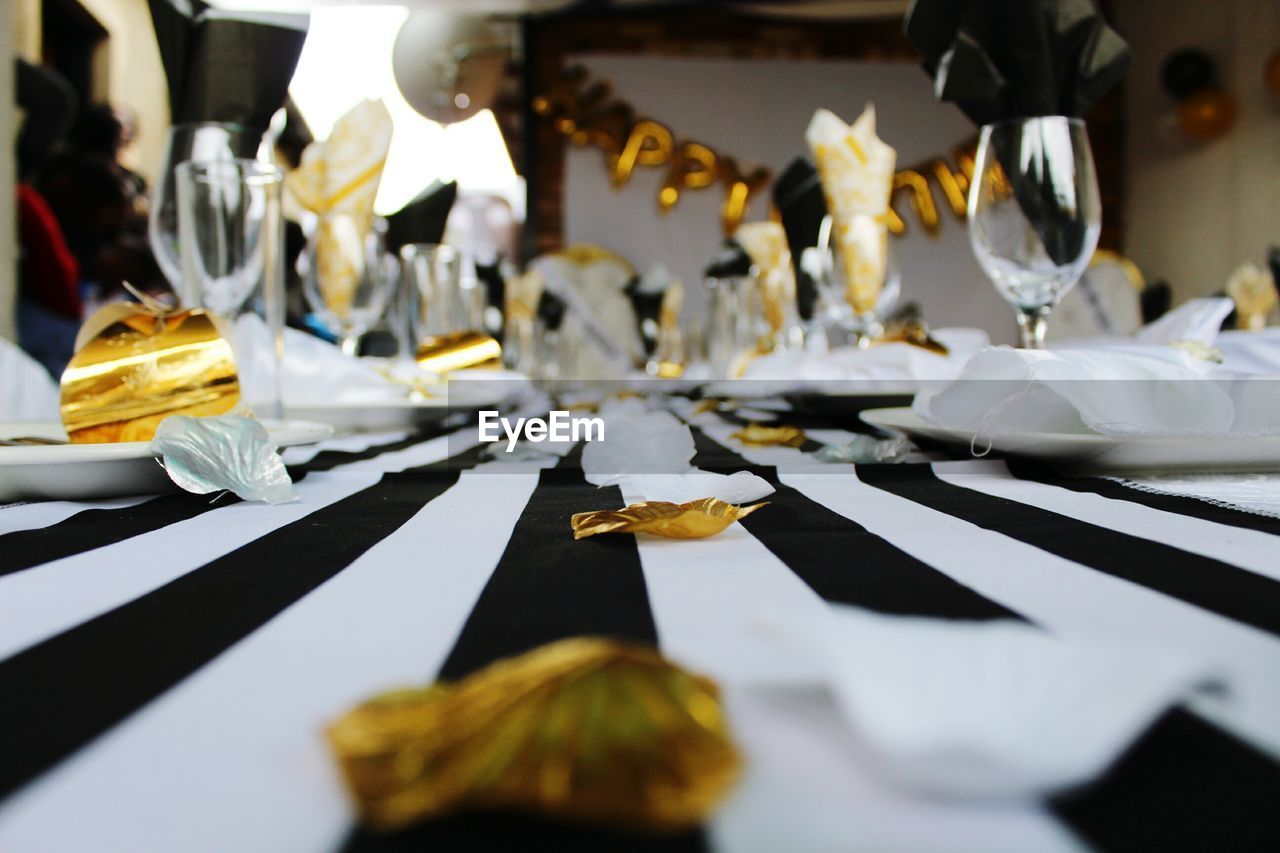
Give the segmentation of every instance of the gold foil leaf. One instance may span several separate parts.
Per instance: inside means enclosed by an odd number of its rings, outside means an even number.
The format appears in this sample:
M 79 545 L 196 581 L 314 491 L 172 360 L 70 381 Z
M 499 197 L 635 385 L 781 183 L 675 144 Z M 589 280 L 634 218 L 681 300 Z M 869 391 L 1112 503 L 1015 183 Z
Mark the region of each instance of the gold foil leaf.
M 236 406 L 240 399 L 239 381 L 230 343 L 211 316 L 201 309 L 171 310 L 153 303 L 114 303 L 104 306 L 87 319 L 77 338 L 77 350 L 61 377 L 61 418 L 72 443 L 99 443 L 152 440 L 159 422 L 172 415 L 206 416 L 224 414 Z
M 440 374 L 470 368 L 501 366 L 502 348 L 498 341 L 483 332 L 473 331 L 459 331 L 426 338 L 418 345 L 416 360 L 421 369 Z
M 716 684 L 670 663 L 648 648 L 586 637 L 559 641 L 495 663 L 457 682 L 382 694 L 356 707 L 328 728 L 328 737 L 363 819 L 375 829 L 390 830 L 463 809 L 509 809 L 659 831 L 680 829 L 700 824 L 722 798 L 740 771 L 741 758 L 729 735 Z
M 800 428 L 792 426 L 769 426 L 751 423 L 732 434 L 731 438 L 736 438 L 744 444 L 756 447 L 783 446 L 798 448 L 804 445 L 807 439 L 806 435 Z
M 742 507 L 713 498 L 704 498 L 680 504 L 660 501 L 650 501 L 632 504 L 620 510 L 607 510 L 579 513 L 572 515 L 571 524 L 575 540 L 605 533 L 649 533 L 667 538 L 682 539 L 697 539 L 716 535 L 735 522 L 767 504 L 763 503 Z

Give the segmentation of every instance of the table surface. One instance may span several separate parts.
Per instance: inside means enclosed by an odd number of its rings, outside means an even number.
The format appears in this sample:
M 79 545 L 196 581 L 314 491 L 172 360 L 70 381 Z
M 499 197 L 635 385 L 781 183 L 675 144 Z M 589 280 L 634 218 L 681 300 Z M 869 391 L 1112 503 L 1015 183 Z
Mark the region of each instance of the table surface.
M 441 843 L 563 850 L 1278 850 L 1280 834 L 1280 521 L 1185 498 L 1147 494 L 1104 479 L 1070 479 L 1025 463 L 993 459 L 815 467 L 805 448 L 747 449 L 731 438 L 733 420 L 711 412 L 690 418 L 702 469 L 755 472 L 777 487 L 768 506 L 712 540 L 681 542 L 625 535 L 573 541 L 567 521 L 573 512 L 621 506 L 618 488 L 597 489 L 583 481 L 579 451 L 535 465 L 489 462 L 474 444 L 474 431 L 352 436 L 288 452 L 300 501 L 275 507 L 183 494 L 82 503 L 50 502 L 0 507 L 0 851 L 269 851 L 441 849 Z M 390 687 L 464 675 L 496 659 L 572 635 L 606 635 L 655 644 L 675 660 L 718 679 L 749 768 L 724 807 L 697 831 L 674 836 L 630 835 L 512 815 L 465 815 L 384 837 L 359 830 L 321 735 L 324 725 L 364 697 Z M 808 629 L 831 608 L 853 606 L 887 614 L 974 620 L 1023 620 L 1067 640 L 1116 637 L 1206 654 L 1229 674 L 1225 686 L 1165 715 L 1095 784 L 1042 801 L 977 803 L 925 799 L 893 786 L 872 770 L 824 691 Z M 848 432 L 810 428 L 811 439 L 840 442 Z

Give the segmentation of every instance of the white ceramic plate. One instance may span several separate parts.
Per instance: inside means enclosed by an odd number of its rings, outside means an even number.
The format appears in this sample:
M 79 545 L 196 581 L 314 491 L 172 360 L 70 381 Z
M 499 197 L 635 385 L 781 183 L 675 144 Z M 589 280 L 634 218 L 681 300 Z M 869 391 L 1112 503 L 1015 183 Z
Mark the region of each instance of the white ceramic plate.
M 1199 437 L 1175 438 L 1125 438 L 1109 436 L 1038 432 L 1009 432 L 991 438 L 991 450 L 1002 454 L 1032 458 L 1084 473 L 1151 473 L 1160 471 L 1249 472 L 1280 471 L 1280 436 L 1227 438 Z M 925 438 L 969 451 L 975 437 L 972 431 L 937 426 L 926 421 L 909 408 L 870 409 L 861 413 L 862 420 L 873 426 L 912 438 Z
M 30 500 L 73 500 L 166 492 L 176 489 L 150 449 L 148 441 L 115 443 L 66 445 L 0 446 L 0 503 Z M 279 447 L 313 444 L 332 435 L 334 430 L 326 424 L 294 420 L 279 424 L 268 424 L 268 431 Z M 66 433 L 58 422 L 0 422 L 0 438 L 31 437 L 65 439 Z

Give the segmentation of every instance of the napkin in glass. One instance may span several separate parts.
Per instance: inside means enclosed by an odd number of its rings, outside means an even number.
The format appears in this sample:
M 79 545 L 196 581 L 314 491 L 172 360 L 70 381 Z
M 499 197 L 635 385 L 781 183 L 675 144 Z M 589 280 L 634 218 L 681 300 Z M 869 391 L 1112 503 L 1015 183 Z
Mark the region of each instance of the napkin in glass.
M 398 253 L 400 248 L 409 244 L 439 244 L 443 241 L 448 218 L 457 197 L 458 186 L 456 181 L 442 182 L 437 180 L 397 211 L 387 216 L 387 229 L 386 242 L 388 251 Z
M 814 155 L 829 211 L 833 219 L 833 246 L 838 249 L 845 283 L 847 300 L 857 315 L 867 314 L 875 310 L 886 277 L 888 257 L 888 214 L 896 156 L 896 151 L 876 136 L 874 105 L 868 105 L 853 125 L 847 125 L 832 112 L 822 109 L 816 111 L 806 130 L 806 140 Z
M 1076 117 L 1085 115 L 1127 72 L 1131 59 L 1127 44 L 1105 22 L 1091 0 L 915 0 L 905 16 L 905 33 L 924 56 L 924 67 L 934 80 L 937 99 L 954 103 L 979 126 L 1012 119 L 1059 115 Z M 1034 224 L 1050 257 L 1061 265 L 1072 259 L 1087 223 L 1079 219 L 1063 220 L 1045 214 L 1056 202 L 1041 195 L 1046 189 L 1036 180 L 1013 181 L 1014 193 L 1029 222 Z M 1018 151 L 1004 147 L 1013 144 L 1013 138 L 994 137 L 995 153 L 1007 176 L 1017 176 Z
M 283 105 L 307 34 L 308 16 L 220 10 L 200 0 L 149 0 L 150 12 L 168 84 L 171 120 L 174 124 L 200 122 L 228 122 L 265 132 L 274 113 Z
M 800 263 L 804 249 L 817 246 L 822 222 L 828 212 L 820 178 L 816 169 L 804 157 L 797 157 L 774 179 L 772 191 L 773 202 L 778 211 L 792 254 L 792 261 L 797 283 L 797 306 L 801 318 L 807 321 L 813 317 L 818 297 L 818 282 Z

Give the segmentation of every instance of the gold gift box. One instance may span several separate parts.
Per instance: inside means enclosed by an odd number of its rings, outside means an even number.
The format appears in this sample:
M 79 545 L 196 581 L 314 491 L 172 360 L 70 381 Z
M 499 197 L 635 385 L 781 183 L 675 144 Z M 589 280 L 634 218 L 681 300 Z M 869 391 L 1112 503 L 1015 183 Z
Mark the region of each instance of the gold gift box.
M 101 443 L 151 440 L 160 421 L 172 415 L 210 416 L 226 413 L 240 402 L 240 387 L 231 345 L 211 315 L 200 309 L 174 310 L 150 300 L 143 303 L 114 303 L 103 307 L 85 322 L 76 340 L 76 351 L 61 378 L 61 418 L 72 443 Z

